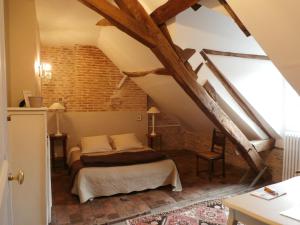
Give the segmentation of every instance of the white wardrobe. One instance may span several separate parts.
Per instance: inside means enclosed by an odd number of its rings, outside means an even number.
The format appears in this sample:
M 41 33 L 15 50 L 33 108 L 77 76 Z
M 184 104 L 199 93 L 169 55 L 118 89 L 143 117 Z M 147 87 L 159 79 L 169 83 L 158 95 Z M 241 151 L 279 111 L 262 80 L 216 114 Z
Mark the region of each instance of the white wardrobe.
M 45 225 L 49 223 L 51 219 L 51 207 L 52 203 L 51 198 L 51 185 L 50 164 L 49 143 L 47 135 L 47 108 L 8 108 L 8 130 L 10 171 L 14 176 L 20 168 L 23 171 L 25 176 L 24 183 L 20 185 L 18 182 L 10 182 L 12 195 L 12 204 L 14 225 Z

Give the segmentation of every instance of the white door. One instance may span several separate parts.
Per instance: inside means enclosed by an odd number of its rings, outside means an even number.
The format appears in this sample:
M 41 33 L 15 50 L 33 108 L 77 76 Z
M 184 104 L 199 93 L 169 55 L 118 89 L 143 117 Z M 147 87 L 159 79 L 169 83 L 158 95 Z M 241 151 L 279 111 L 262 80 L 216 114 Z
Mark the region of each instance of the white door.
M 7 225 L 12 224 L 11 201 L 10 192 L 8 182 L 8 161 L 7 138 L 7 131 L 6 110 L 7 106 L 6 89 L 5 61 L 5 45 L 4 38 L 5 34 L 4 29 L 4 0 L 0 0 L 0 224 Z

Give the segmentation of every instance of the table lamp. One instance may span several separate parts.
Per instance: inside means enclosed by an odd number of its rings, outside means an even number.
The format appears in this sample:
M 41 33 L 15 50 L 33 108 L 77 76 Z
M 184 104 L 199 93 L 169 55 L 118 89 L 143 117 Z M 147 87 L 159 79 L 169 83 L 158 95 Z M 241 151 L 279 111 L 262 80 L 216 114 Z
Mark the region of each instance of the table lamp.
M 156 136 L 155 129 L 155 114 L 159 114 L 160 112 L 156 107 L 152 106 L 147 112 L 148 114 L 152 114 L 152 131 L 150 135 L 152 136 Z
M 60 124 L 59 122 L 60 112 L 65 110 L 65 108 L 62 104 L 57 102 L 58 103 L 53 103 L 50 107 L 49 109 L 55 111 L 56 115 L 56 131 L 55 136 L 62 136 L 62 133 L 60 131 Z

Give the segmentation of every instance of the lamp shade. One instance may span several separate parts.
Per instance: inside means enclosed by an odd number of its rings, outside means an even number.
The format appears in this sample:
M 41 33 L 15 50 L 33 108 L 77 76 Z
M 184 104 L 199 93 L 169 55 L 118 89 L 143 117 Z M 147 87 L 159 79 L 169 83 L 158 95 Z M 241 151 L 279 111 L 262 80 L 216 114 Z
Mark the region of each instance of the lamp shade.
M 149 114 L 156 114 L 160 113 L 159 109 L 154 106 L 153 106 L 146 112 Z
M 57 102 L 58 103 L 54 103 L 48 108 L 51 110 L 65 110 L 65 108 L 62 104 Z

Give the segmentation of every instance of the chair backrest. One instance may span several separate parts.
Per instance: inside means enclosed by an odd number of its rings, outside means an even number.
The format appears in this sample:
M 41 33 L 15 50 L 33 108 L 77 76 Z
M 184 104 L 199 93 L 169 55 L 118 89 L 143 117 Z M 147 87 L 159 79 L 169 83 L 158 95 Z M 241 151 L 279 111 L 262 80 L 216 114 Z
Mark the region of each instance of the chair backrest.
M 218 149 L 221 149 L 221 153 L 224 154 L 225 154 L 226 137 L 225 134 L 220 131 L 218 131 L 215 129 L 214 128 L 213 133 L 212 142 L 211 151 L 214 151 Z

